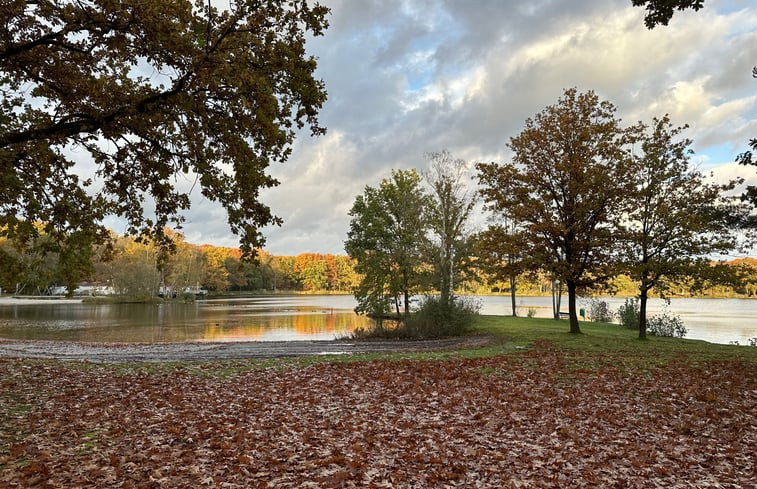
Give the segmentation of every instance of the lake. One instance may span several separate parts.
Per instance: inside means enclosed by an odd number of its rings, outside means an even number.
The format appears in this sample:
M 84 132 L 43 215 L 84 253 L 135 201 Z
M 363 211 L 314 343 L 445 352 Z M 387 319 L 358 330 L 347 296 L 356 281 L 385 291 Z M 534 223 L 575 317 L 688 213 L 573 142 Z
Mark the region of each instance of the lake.
M 328 340 L 347 335 L 357 327 L 368 328 L 374 323 L 370 319 L 354 314 L 355 301 L 352 296 L 326 295 L 296 295 L 292 296 L 262 296 L 250 298 L 203 300 L 190 304 L 173 303 L 155 304 L 90 304 L 77 301 L 30 301 L 3 299 L 0 303 L 0 338 L 100 342 L 126 342 L 247 341 Z M 749 338 L 757 337 L 757 300 L 737 299 L 673 299 L 670 310 L 681 317 L 688 330 L 687 338 L 698 339 L 719 343 L 739 342 L 746 345 Z M 537 317 L 551 317 L 551 297 L 518 297 L 517 302 L 519 315 L 525 316 L 529 308 L 534 308 Z M 482 314 L 504 315 L 510 313 L 510 298 L 506 296 L 480 296 Z M 658 299 L 650 299 L 650 314 L 663 310 L 664 302 Z M 625 299 L 605 298 L 614 311 Z M 588 300 L 579 300 L 579 307 L 588 307 Z M 567 298 L 563 298 L 562 309 L 567 311 Z

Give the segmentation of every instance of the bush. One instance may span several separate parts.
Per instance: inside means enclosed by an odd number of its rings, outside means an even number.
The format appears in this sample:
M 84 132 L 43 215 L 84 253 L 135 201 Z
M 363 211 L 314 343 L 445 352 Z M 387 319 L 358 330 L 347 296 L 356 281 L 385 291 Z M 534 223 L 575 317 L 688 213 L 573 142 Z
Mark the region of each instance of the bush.
M 589 316 L 592 321 L 597 322 L 602 322 L 607 323 L 611 322 L 613 318 L 613 314 L 611 311 L 607 302 L 599 299 L 594 298 L 589 301 Z
M 405 329 L 408 337 L 419 338 L 436 338 L 462 335 L 469 331 L 481 307 L 479 302 L 472 298 L 459 296 L 451 298 L 450 304 L 444 305 L 438 296 L 426 296 L 417 310 L 397 329 Z
M 428 296 L 423 299 L 418 309 L 408 318 L 403 321 L 377 321 L 376 325 L 370 330 L 358 329 L 351 334 L 351 338 L 362 339 L 391 338 L 396 339 L 422 339 L 437 338 L 462 335 L 470 329 L 480 309 L 480 304 L 475 299 L 466 297 L 454 297 L 448 305 L 443 305 L 438 296 Z
M 651 334 L 657 336 L 682 338 L 687 334 L 687 330 L 683 324 L 680 316 L 671 314 L 667 309 L 660 314 L 652 317 L 647 322 L 647 331 Z
M 397 320 L 391 320 L 377 319 L 372 327 L 367 329 L 360 327 L 357 328 L 346 337 L 341 337 L 340 339 L 348 338 L 357 340 L 378 339 L 392 339 L 401 337 L 399 333 L 398 333 L 400 325 Z
M 638 330 L 640 321 L 640 309 L 639 300 L 634 298 L 627 298 L 624 304 L 618 308 L 617 316 L 621 325 L 629 329 L 634 329 Z

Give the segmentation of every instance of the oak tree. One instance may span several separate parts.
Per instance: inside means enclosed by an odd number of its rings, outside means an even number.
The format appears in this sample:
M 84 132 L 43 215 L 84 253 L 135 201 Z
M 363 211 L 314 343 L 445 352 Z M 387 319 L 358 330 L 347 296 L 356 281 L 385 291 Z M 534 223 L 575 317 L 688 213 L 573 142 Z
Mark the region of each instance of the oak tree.
M 627 210 L 622 220 L 624 232 L 622 241 L 625 255 L 625 272 L 639 284 L 640 311 L 639 338 L 646 338 L 646 306 L 649 292 L 653 287 L 664 293 L 665 280 L 692 276 L 705 277 L 710 269 L 710 255 L 730 253 L 738 244 L 738 233 L 732 222 L 742 219 L 747 210 L 736 202 L 737 198 L 727 194 L 744 180 L 739 179 L 723 184 L 710 183 L 690 162 L 691 140 L 679 137 L 684 127 L 672 127 L 669 117 L 654 118 L 650 127 L 640 123 L 638 127 L 638 142 L 634 156 L 633 186 L 625 205 Z
M 559 101 L 526 121 L 524 130 L 510 140 L 509 146 L 514 153 L 512 162 L 502 164 L 492 163 L 477 165 L 484 199 L 492 210 L 505 213 L 523 226 L 523 255 L 527 256 L 531 269 L 541 269 L 565 284 L 568 291 L 570 333 L 580 333 L 576 308 L 576 299 L 579 288 L 589 287 L 611 276 L 614 263 L 614 236 L 628 170 L 627 153 L 624 147 L 627 141 L 627 130 L 623 129 L 614 115 L 615 107 L 609 102 L 600 100 L 594 92 L 580 93 L 574 88 L 565 91 Z
M 264 242 L 259 227 L 280 221 L 258 197 L 260 189 L 278 184 L 266 171 L 268 164 L 287 160 L 295 133 L 307 124 L 314 135 L 324 133 L 316 116 L 327 96 L 322 81 L 315 78 L 316 60 L 305 52 L 306 38 L 323 34 L 328 8 L 302 0 L 284 2 L 237 0 L 221 11 L 203 1 L 111 0 L 8 0 L 0 4 L 0 158 L 0 224 L 4 235 L 33 234 L 31 223 L 42 222 L 48 235 L 61 239 L 74 230 L 96 241 L 107 236 L 101 222 L 108 215 L 124 216 L 131 234 L 149 233 L 157 242 L 166 244 L 165 225 L 182 223 L 182 212 L 190 207 L 190 187 L 199 189 L 204 198 L 219 202 L 227 211 L 230 229 L 240 235 L 242 250 L 249 256 Z M 81 177 L 83 165 L 95 166 L 91 178 Z
M 488 277 L 500 281 L 506 281 L 509 285 L 511 300 L 512 317 L 517 317 L 516 295 L 517 291 L 517 279 L 525 270 L 523 251 L 521 231 L 516 222 L 511 219 L 504 217 L 484 230 L 476 234 L 474 238 L 474 254 L 477 259 L 477 267 Z
M 704 7 L 704 0 L 632 0 L 633 6 L 645 6 L 647 11 L 645 18 L 645 24 L 647 28 L 652 29 L 658 25 L 666 26 L 674 14 L 675 10 L 679 10 L 692 9 L 697 11 Z M 739 164 L 757 166 L 757 160 L 753 159 L 753 153 L 757 151 L 757 138 L 751 138 L 748 144 L 748 149 L 738 154 L 736 160 Z M 753 208 L 757 209 L 757 186 L 748 185 L 741 197 L 743 201 L 749 203 Z M 750 216 L 742 225 L 752 228 L 757 228 L 757 216 Z M 757 65 L 752 70 L 752 76 L 757 79 Z

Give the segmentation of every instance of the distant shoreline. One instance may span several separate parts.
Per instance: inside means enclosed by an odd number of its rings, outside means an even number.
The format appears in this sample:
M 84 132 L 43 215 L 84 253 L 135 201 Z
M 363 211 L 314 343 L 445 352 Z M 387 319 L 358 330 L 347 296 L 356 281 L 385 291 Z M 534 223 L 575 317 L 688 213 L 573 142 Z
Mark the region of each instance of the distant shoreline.
M 67 298 L 63 296 L 6 296 L 4 297 L 0 297 L 0 305 L 13 305 L 36 304 L 62 303 L 66 304 L 73 303 L 82 303 L 82 298 Z
M 71 298 L 63 296 L 0 296 L 0 305 L 22 305 L 45 304 L 76 304 L 86 302 L 84 299 L 90 296 Z M 265 296 L 273 297 L 278 296 L 307 296 L 328 295 L 335 296 L 352 294 L 340 292 L 307 292 L 307 293 L 289 291 L 265 294 L 255 293 L 246 294 L 212 295 L 206 298 L 219 300 L 237 298 L 251 298 Z M 669 298 L 673 300 L 678 299 L 732 299 L 757 300 L 757 297 L 741 296 L 700 295 L 694 296 L 678 295 Z M 475 293 L 466 295 L 496 297 L 511 297 L 506 293 L 494 293 L 480 294 Z M 609 295 L 593 296 L 599 299 L 611 297 L 622 299 L 634 297 L 619 294 L 614 296 Z M 550 297 L 549 295 L 533 294 L 515 296 L 518 300 L 528 297 Z M 116 299 L 107 301 L 101 303 L 133 303 L 133 301 Z M 591 296 L 584 297 L 580 299 L 591 299 Z M 660 299 L 659 295 L 650 298 Z M 563 300 L 568 297 L 564 293 Z M 90 303 L 98 303 L 97 300 Z

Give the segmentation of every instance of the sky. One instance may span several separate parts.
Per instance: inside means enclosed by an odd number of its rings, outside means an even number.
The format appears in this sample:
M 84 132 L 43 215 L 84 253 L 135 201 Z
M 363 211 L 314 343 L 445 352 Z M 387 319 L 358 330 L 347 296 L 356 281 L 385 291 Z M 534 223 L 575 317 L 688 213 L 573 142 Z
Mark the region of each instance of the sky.
M 690 125 L 685 135 L 694 141 L 695 163 L 722 181 L 739 175 L 757 185 L 757 171 L 732 163 L 757 133 L 757 80 L 750 75 L 757 62 L 757 5 L 752 1 L 706 0 L 704 10 L 676 13 L 669 26 L 648 30 L 643 25 L 644 9 L 631 7 L 631 0 L 476 0 L 322 0 L 332 10 L 325 35 L 311 40 L 307 51 L 318 58 L 317 76 L 325 81 L 329 98 L 319 116 L 328 133 L 314 139 L 306 131 L 298 136 L 289 161 L 272 165 L 269 172 L 282 182 L 278 187 L 261 192 L 261 198 L 283 221 L 283 226 L 263 228 L 267 251 L 277 255 L 294 255 L 305 252 L 343 254 L 351 206 L 367 185 L 375 186 L 394 169 L 426 168 L 425 154 L 445 150 L 469 162 L 505 162 L 511 157 L 506 143 L 522 130 L 525 120 L 558 101 L 564 89 L 592 90 L 618 107 L 617 115 L 628 125 L 668 113 L 674 125 Z M 190 243 L 237 247 L 238 239 L 228 231 L 224 210 L 196 193 L 182 231 Z

